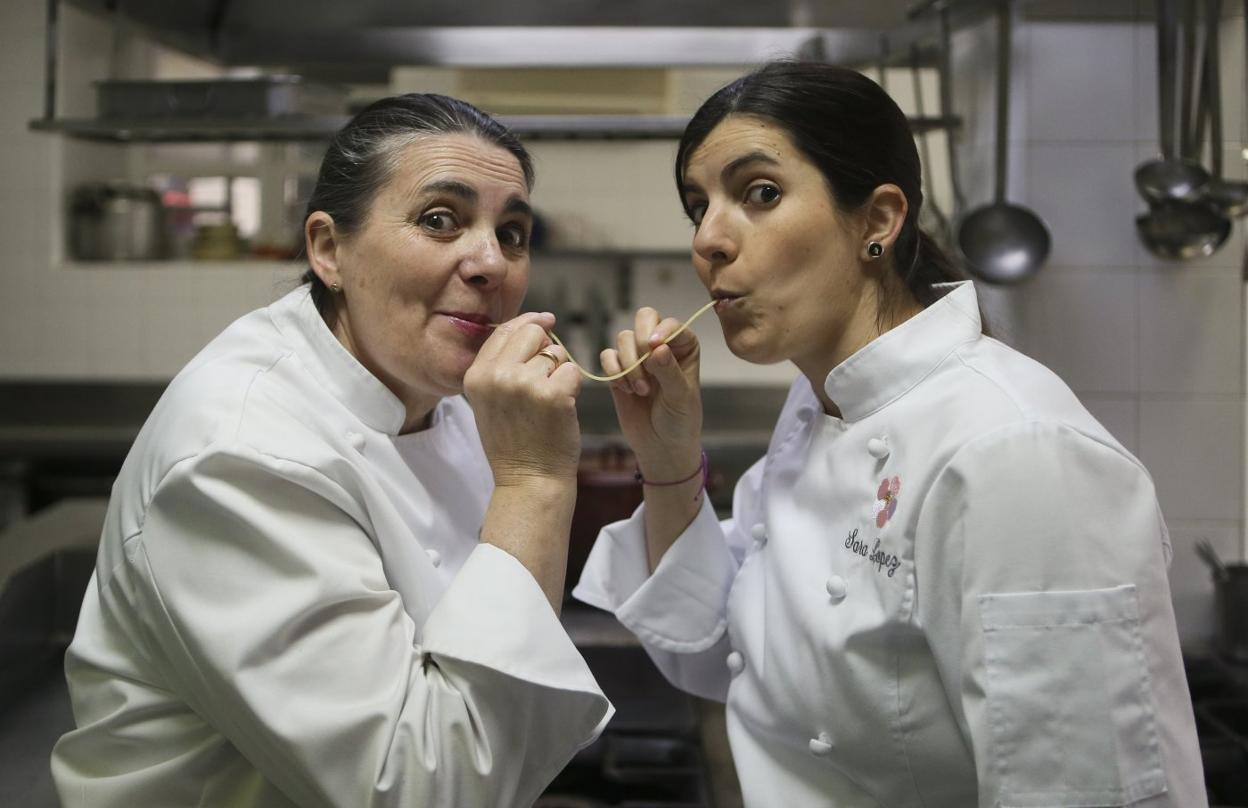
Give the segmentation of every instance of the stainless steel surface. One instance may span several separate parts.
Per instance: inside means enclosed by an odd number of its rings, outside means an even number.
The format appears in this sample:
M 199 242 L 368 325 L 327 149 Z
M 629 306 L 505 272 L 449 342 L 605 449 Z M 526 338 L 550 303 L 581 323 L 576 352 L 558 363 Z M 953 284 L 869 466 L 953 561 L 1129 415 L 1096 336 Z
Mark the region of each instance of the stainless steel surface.
M 1036 214 L 1025 207 L 1007 202 L 1009 108 L 1011 49 L 1011 20 L 1013 9 L 1011 0 L 998 0 L 996 167 L 994 202 L 967 213 L 959 228 L 958 244 L 971 274 L 989 283 L 1001 285 L 1016 284 L 1033 276 L 1046 261 L 1051 249 L 1051 239 L 1048 229 Z
M 960 0 L 916 4 L 909 0 L 879 0 L 870 4 L 851 0 L 783 0 L 761 4 L 752 0 L 635 0 L 626 4 L 599 0 L 518 0 L 508 3 L 433 4 L 383 0 L 342 3 L 335 0 L 275 0 L 263 3 L 223 3 L 218 0 L 126 0 L 69 0 L 76 6 L 101 14 L 124 14 L 137 27 L 165 44 L 228 65 L 280 66 L 320 77 L 364 82 L 384 81 L 388 67 L 396 64 L 485 65 L 743 65 L 799 52 L 840 64 L 872 64 L 879 55 L 881 36 L 887 33 L 893 52 L 904 57 L 913 41 L 930 39 L 929 13 L 940 4 L 952 8 L 957 26 L 982 19 L 994 0 Z M 1103 0 L 1093 3 L 1064 0 L 1027 0 L 1032 18 L 1130 20 L 1137 12 L 1131 0 Z

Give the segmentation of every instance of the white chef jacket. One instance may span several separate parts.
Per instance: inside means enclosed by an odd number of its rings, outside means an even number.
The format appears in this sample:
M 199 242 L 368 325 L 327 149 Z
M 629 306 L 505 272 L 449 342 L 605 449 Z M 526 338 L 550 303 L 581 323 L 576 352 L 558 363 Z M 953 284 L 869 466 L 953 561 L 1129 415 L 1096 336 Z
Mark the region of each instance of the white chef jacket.
M 736 485 L 732 518 L 720 523 L 707 504 L 649 575 L 642 512 L 602 530 L 573 595 L 614 614 L 639 637 L 670 681 L 693 693 L 727 702 L 728 731 L 747 806 L 763 807 L 1172 806 L 1206 806 L 1202 769 L 1166 577 L 1170 543 L 1148 473 L 1083 407 L 1054 373 L 982 333 L 975 290 L 969 281 L 852 356 L 829 374 L 824 387 L 843 417 L 825 415 L 806 378 L 794 383 L 765 456 Z
M 53 753 L 53 775 L 65 808 L 156 806 L 499 806 L 529 806 L 579 748 L 593 741 L 613 711 L 531 574 L 510 554 L 477 540 L 493 484 L 471 411 L 461 396 L 440 401 L 427 431 L 399 436 L 405 413 L 401 402 L 342 347 L 324 324 L 304 287 L 230 325 L 174 379 L 144 426 L 113 488 L 97 562 L 65 666 L 78 728 L 61 738 Z

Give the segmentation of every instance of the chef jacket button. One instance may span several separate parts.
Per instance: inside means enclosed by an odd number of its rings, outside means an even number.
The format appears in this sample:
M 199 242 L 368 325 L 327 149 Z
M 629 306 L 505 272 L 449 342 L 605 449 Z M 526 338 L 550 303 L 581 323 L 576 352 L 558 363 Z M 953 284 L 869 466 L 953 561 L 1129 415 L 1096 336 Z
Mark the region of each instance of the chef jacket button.
M 813 408 L 806 407 L 798 410 L 796 413 L 796 417 L 803 422 L 808 422 L 813 418 L 814 412 Z
M 886 459 L 890 453 L 890 449 L 886 440 L 882 438 L 870 438 L 867 443 L 867 449 L 871 456 L 877 459 Z
M 441 562 L 440 553 L 434 549 L 427 549 L 426 552 L 430 562 L 435 568 L 439 567 Z
M 826 589 L 833 602 L 838 603 L 846 598 L 847 592 L 847 584 L 844 578 L 838 575 L 833 575 L 827 580 Z
M 808 744 L 809 751 L 814 755 L 819 756 L 825 756 L 831 753 L 833 748 L 830 736 L 825 732 L 821 732 L 818 737 L 811 739 Z
M 365 439 L 363 435 L 354 431 L 348 431 L 346 434 L 346 438 L 353 448 L 358 451 L 362 451 L 365 445 Z
M 754 525 L 751 530 L 751 534 L 754 540 L 759 543 L 760 546 L 766 543 L 767 539 L 767 533 L 765 524 L 760 522 Z
M 745 666 L 744 658 L 740 652 L 734 651 L 729 653 L 726 659 L 727 667 L 734 676 L 742 672 Z

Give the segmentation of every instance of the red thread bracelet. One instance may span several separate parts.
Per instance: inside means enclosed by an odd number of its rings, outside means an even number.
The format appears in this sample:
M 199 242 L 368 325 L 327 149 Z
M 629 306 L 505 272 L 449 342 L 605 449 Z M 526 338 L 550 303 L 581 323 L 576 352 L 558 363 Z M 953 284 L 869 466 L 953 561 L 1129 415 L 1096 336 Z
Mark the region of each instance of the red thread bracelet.
M 693 473 L 686 477 L 678 480 L 657 482 L 644 479 L 639 468 L 636 471 L 634 477 L 635 481 L 644 485 L 659 487 L 679 485 L 694 479 L 700 475 L 702 478 L 702 488 L 706 487 L 708 480 L 708 469 L 707 456 L 704 448 L 701 452 L 700 465 Z

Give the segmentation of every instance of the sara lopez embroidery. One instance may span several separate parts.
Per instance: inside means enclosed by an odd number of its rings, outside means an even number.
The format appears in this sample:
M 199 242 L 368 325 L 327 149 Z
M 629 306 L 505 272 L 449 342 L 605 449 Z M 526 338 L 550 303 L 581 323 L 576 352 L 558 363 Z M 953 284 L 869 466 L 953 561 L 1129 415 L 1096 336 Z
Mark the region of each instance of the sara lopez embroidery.
M 877 537 L 869 550 L 867 541 L 858 539 L 859 530 L 855 528 L 847 536 L 844 543 L 845 548 L 858 555 L 865 558 L 875 566 L 877 573 L 882 573 L 891 579 L 899 567 L 901 562 L 899 557 L 895 554 L 885 552 L 880 547 L 881 540 Z

